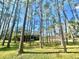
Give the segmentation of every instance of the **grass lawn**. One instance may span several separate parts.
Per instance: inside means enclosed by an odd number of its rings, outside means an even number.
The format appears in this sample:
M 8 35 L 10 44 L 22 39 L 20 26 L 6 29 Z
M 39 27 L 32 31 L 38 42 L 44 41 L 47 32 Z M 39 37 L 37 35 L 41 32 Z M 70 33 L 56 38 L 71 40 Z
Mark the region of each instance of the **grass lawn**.
M 67 49 L 68 53 L 63 53 L 63 48 L 61 46 L 57 46 L 47 47 L 45 45 L 43 49 L 39 48 L 38 44 L 34 43 L 36 44 L 32 43 L 35 44 L 31 47 L 30 48 L 28 43 L 26 44 L 25 42 L 24 46 L 25 44 L 24 51 L 26 52 L 21 55 L 18 55 L 17 57 L 18 45 L 20 43 L 13 44 L 13 42 L 11 43 L 11 47 L 10 48 L 6 48 L 6 43 L 4 47 L 1 46 L 1 41 L 0 43 L 0 59 L 79 59 L 79 46 L 77 45 L 67 45 Z M 36 45 L 37 45 L 37 46 L 36 47 Z

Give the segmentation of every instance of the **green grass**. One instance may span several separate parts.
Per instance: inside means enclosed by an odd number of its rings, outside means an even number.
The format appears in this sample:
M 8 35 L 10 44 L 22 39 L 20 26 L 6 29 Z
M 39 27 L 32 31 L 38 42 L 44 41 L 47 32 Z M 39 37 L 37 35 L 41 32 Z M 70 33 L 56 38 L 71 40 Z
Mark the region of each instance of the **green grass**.
M 37 54 L 33 53 L 35 54 L 29 53 L 25 54 L 27 53 L 17 56 L 16 51 L 10 51 L 8 52 L 0 52 L 0 59 L 79 59 L 79 54 L 77 53 L 58 53 L 46 54 Z
M 64 52 L 62 46 L 58 45 L 59 46 L 55 45 L 57 46 L 52 45 L 51 47 L 49 46 L 44 46 L 44 48 L 43 49 L 39 48 L 39 43 L 38 42 L 32 43 L 32 45 L 30 48 L 28 43 L 26 43 L 28 44 L 24 43 L 24 47 L 25 45 L 24 50 L 26 52 L 21 55 L 17 55 L 18 47 L 19 43 L 14 44 L 12 41 L 11 46 L 10 48 L 6 48 L 6 43 L 4 47 L 1 46 L 1 41 L 0 44 L 0 59 L 79 59 L 79 45 L 78 44 L 74 45 L 67 45 L 67 49 L 68 53 L 62 53 Z M 34 45 L 33 46 L 33 44 L 34 44 Z

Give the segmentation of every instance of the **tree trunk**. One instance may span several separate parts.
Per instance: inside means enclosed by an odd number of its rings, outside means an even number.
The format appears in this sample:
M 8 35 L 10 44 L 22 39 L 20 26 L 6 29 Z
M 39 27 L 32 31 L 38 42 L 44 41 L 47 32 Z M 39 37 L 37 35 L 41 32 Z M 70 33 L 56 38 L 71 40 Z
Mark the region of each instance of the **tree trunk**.
M 26 22 L 27 17 L 28 9 L 29 0 L 27 0 L 27 4 L 25 14 L 23 25 L 21 36 L 20 40 L 19 49 L 18 53 L 20 54 L 23 53 L 23 47 L 24 35 Z
M 64 10 L 63 9 L 63 13 L 65 17 L 65 22 L 64 20 L 65 24 L 65 34 L 66 38 L 65 36 L 66 40 L 66 44 L 68 44 L 68 40 L 67 33 L 67 21 L 68 19 L 66 15 Z
M 43 27 L 42 29 L 43 21 L 42 16 L 43 18 L 42 11 L 42 0 L 40 0 L 40 38 L 39 36 L 40 42 L 40 47 L 43 48 L 43 44 L 42 33 Z
M 3 1 L 3 5 L 0 18 L 0 30 L 1 28 L 2 23 L 1 20 L 3 21 L 2 18 L 3 18 L 4 10 L 4 0 Z
M 10 44 L 12 36 L 13 30 L 15 25 L 17 14 L 17 12 L 19 0 L 17 0 L 16 6 L 15 13 L 13 20 L 12 26 L 11 27 L 11 31 L 10 32 L 8 41 L 7 46 L 9 49 L 10 45 Z
M 11 15 L 7 24 L 7 28 L 4 36 L 2 40 L 4 40 L 2 42 L 2 46 L 4 46 L 5 41 L 7 34 L 10 23 L 13 13 L 15 6 L 15 5 L 14 3 L 12 10 Z M 15 2 L 16 2 L 16 1 L 15 0 Z
M 57 2 L 57 11 L 59 20 L 61 33 L 62 39 L 62 44 L 64 48 L 64 52 L 67 52 L 66 45 L 64 39 L 65 41 L 63 30 L 62 26 L 60 13 L 59 8 L 58 0 L 56 0 Z

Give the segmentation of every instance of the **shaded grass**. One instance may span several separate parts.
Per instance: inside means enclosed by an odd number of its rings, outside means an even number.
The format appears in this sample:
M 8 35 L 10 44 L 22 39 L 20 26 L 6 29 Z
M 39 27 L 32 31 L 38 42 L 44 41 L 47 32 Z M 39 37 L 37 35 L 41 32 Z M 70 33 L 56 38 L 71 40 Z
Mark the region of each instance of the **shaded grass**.
M 12 42 L 10 46 L 10 48 L 5 47 L 7 46 L 7 41 L 4 46 L 1 46 L 1 42 L 0 45 L 0 51 L 10 51 L 17 50 L 19 45 L 19 43 L 14 43 Z

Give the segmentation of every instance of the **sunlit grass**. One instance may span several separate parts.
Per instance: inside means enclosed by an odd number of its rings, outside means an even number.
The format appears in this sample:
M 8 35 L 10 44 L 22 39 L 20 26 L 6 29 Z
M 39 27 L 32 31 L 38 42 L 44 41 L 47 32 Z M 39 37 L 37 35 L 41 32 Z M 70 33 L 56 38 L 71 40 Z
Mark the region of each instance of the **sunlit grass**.
M 11 52 L 0 53 L 0 59 L 79 59 L 79 53 L 58 53 L 46 54 L 32 54 L 30 53 L 24 54 L 17 56 L 15 51 L 9 51 Z
M 1 46 L 1 41 L 0 44 L 0 59 L 79 59 L 79 52 L 78 54 L 79 50 L 79 45 L 78 44 L 76 45 L 67 45 L 67 49 L 68 53 L 64 53 L 63 47 L 60 45 L 59 45 L 53 46 L 55 45 L 49 46 L 43 46 L 45 47 L 41 49 L 39 45 L 39 42 L 36 42 L 32 43 L 32 44 L 31 48 L 29 45 L 29 41 L 28 43 L 24 43 L 24 49 L 25 53 L 23 53 L 23 54 L 18 56 L 17 54 L 18 50 L 18 46 L 19 44 L 17 41 L 16 45 L 12 40 L 11 47 L 9 48 L 6 47 L 6 43 L 4 47 Z M 35 45 L 33 45 L 33 44 L 34 44 Z

